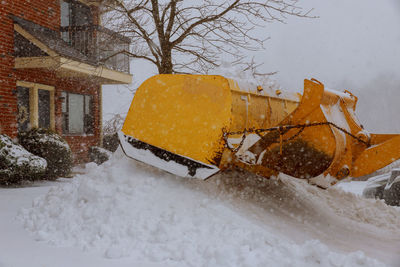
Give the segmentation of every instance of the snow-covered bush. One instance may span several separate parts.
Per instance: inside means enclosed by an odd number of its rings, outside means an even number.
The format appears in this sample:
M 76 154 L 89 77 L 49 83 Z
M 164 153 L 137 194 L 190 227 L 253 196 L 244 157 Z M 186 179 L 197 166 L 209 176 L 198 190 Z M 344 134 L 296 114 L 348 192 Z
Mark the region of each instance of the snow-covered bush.
M 0 184 L 7 184 L 18 183 L 24 180 L 36 180 L 42 178 L 46 170 L 47 164 L 46 160 L 40 157 L 34 155 L 29 152 L 19 145 L 14 143 L 7 135 L 0 135 Z
M 111 152 L 103 148 L 95 146 L 93 146 L 89 148 L 89 158 L 91 162 L 94 162 L 99 165 L 109 160 L 112 154 Z
M 119 145 L 119 138 L 117 133 L 113 133 L 115 134 L 107 134 L 103 136 L 103 148 L 104 148 L 112 152 L 115 152 L 117 149 Z
M 21 145 L 26 149 L 32 153 L 41 157 L 47 160 L 48 165 L 46 173 L 46 179 L 54 179 L 61 176 L 65 176 L 70 174 L 73 165 L 73 161 L 72 152 L 67 142 L 58 134 L 46 129 L 37 128 L 24 133 L 21 133 L 19 137 Z

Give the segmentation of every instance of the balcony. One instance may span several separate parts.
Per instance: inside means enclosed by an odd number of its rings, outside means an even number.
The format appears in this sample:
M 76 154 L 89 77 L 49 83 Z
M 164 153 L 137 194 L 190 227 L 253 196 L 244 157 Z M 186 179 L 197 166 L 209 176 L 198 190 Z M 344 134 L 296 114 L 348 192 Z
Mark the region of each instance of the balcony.
M 61 27 L 60 30 L 61 38 L 71 46 L 86 56 L 92 61 L 105 66 L 110 69 L 122 72 L 129 73 L 129 56 L 123 51 L 129 51 L 130 39 L 106 28 L 96 25 L 87 25 L 83 26 L 77 26 Z
M 27 20 L 18 17 L 12 16 L 14 23 L 14 43 L 15 69 L 28 69 L 43 68 L 54 70 L 59 77 L 65 77 L 86 78 L 104 84 L 130 84 L 132 81 L 132 76 L 129 72 L 129 56 L 122 51 L 129 51 L 130 40 L 123 36 L 108 29 L 98 26 L 91 25 L 83 26 L 63 27 L 60 32 L 49 29 Z

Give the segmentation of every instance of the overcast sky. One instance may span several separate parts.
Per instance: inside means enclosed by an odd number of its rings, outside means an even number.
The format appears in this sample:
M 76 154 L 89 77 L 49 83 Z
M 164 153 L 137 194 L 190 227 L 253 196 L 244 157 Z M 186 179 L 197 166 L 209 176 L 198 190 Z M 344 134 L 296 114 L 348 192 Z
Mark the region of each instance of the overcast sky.
M 279 71 L 274 77 L 282 87 L 288 90 L 302 90 L 304 78 L 316 78 L 322 82 L 328 87 L 339 90 L 347 89 L 360 96 L 358 114 L 369 130 L 381 132 L 400 132 L 400 55 L 400 0 L 302 0 L 300 5 L 306 10 L 314 7 L 313 15 L 320 17 L 316 19 L 306 19 L 291 17 L 287 19 L 286 24 L 278 23 L 269 24 L 257 34 L 261 36 L 271 38 L 265 45 L 265 50 L 257 53 L 257 59 L 264 62 L 262 69 L 267 72 Z M 109 113 L 119 113 L 127 111 L 133 95 L 123 86 L 104 86 L 104 113 L 107 119 Z M 142 63 L 133 62 L 132 67 L 132 72 L 136 81 L 133 87 L 137 87 L 142 81 L 156 73 L 155 69 Z
M 399 73 L 400 69 L 400 0 L 303 0 L 302 5 L 305 9 L 313 7 L 315 15 L 320 17 L 316 19 L 304 19 L 289 17 L 286 24 L 273 23 L 266 28 L 266 34 L 272 38 L 266 46 L 266 50 L 263 54 L 266 68 L 270 70 L 278 70 L 279 72 L 276 78 L 284 87 L 296 87 L 303 78 L 313 76 L 332 86 L 341 85 L 343 81 L 350 80 L 359 83 L 363 83 L 369 78 L 388 72 Z

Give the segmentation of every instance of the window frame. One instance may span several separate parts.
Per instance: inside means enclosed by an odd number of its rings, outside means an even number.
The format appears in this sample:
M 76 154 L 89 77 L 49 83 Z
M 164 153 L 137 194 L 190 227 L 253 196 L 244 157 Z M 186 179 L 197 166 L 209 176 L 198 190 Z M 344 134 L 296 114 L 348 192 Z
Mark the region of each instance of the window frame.
M 94 127 L 95 129 L 94 120 L 95 116 L 94 107 L 94 95 L 90 94 L 77 93 L 73 92 L 65 91 L 60 92 L 63 96 L 64 99 L 64 94 L 66 95 L 64 100 L 63 101 L 62 105 L 65 105 L 66 111 L 64 112 L 61 107 L 62 121 L 62 134 L 65 136 L 93 136 L 94 134 Z M 71 133 L 69 130 L 69 96 L 70 94 L 79 95 L 83 96 L 83 118 L 82 116 L 83 122 L 83 132 L 79 133 Z M 91 126 L 87 127 L 85 116 L 86 115 L 86 100 L 87 96 L 90 100 L 89 101 L 89 109 L 88 107 L 89 114 L 92 118 Z
M 39 89 L 42 90 L 46 90 L 50 92 L 50 129 L 55 131 L 55 111 L 54 96 L 55 88 L 56 87 L 37 83 L 22 81 L 17 81 L 16 84 L 17 87 L 24 87 L 29 89 L 29 103 L 30 119 L 29 117 L 31 128 L 39 128 L 39 121 L 38 117 L 39 113 L 39 97 L 38 93 Z

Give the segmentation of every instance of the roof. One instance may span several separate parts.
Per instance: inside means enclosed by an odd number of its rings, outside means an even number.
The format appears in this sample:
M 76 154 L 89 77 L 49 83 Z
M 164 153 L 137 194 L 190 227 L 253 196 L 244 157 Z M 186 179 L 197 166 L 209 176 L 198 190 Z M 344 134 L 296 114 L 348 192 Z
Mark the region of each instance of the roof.
M 55 52 L 61 56 L 90 64 L 91 65 L 99 65 L 99 62 L 85 55 L 76 49 L 72 47 L 60 37 L 60 32 L 45 27 L 24 19 L 15 16 L 11 16 L 14 22 L 23 28 L 23 29 L 36 38 L 42 43 Z

